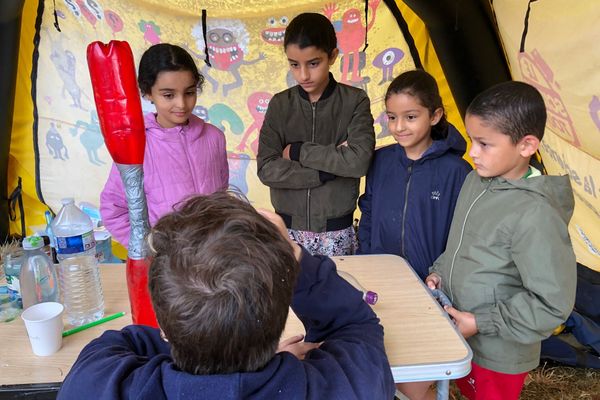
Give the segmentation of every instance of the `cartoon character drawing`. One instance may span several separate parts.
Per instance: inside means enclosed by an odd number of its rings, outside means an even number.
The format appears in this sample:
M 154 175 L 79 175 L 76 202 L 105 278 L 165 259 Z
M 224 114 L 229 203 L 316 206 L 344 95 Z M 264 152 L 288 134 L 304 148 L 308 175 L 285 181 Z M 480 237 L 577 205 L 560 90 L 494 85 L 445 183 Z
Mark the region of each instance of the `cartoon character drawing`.
M 375 124 L 379 124 L 381 128 L 381 131 L 377 134 L 376 138 L 378 139 L 386 137 L 390 135 L 390 133 L 388 127 L 388 119 L 386 114 L 383 110 L 379 115 L 374 121 Z
M 376 67 L 382 70 L 382 80 L 378 83 L 381 85 L 386 82 L 393 80 L 394 75 L 393 71 L 395 65 L 401 61 L 404 56 L 404 52 L 400 49 L 396 48 L 387 48 L 378 54 L 373 61 L 372 64 Z
M 600 131 L 600 100 L 597 96 L 593 96 L 591 101 L 590 102 L 588 107 L 590 116 L 598 130 Z
M 249 61 L 243 60 L 248 51 L 249 39 L 249 34 L 242 22 L 238 20 L 227 19 L 211 20 L 207 28 L 207 42 L 209 61 L 214 68 L 220 71 L 227 71 L 233 76 L 234 82 L 223 84 L 222 87 L 223 96 L 226 97 L 228 92 L 243 85 L 243 80 L 238 69 L 243 65 L 251 65 L 265 59 L 264 53 L 260 53 L 257 59 Z M 192 30 L 192 34 L 196 39 L 197 47 L 203 51 L 205 46 L 202 30 L 202 24 L 198 23 Z M 202 70 L 203 74 L 208 81 L 212 84 L 213 92 L 217 93 L 218 87 L 218 81 L 209 74 L 208 66 L 205 65 Z M 192 51 L 199 58 L 205 58 Z
M 564 102 L 559 91 L 561 89 L 559 84 L 554 78 L 554 74 L 552 70 L 537 50 L 533 50 L 531 53 L 527 52 L 519 53 L 518 59 L 521 72 L 524 81 L 532 85 L 538 89 L 544 99 L 547 110 L 547 127 L 555 133 L 575 146 L 579 148 L 581 144 L 572 119 Z
M 83 0 L 76 0 L 76 2 L 82 14 L 85 18 L 92 26 L 95 30 L 96 21 L 97 23 L 98 19 L 92 12 L 84 2 Z
M 63 84 L 61 92 L 62 97 L 65 98 L 65 93 L 69 94 L 73 102 L 72 106 L 87 111 L 82 105 L 81 100 L 82 92 L 76 81 L 76 59 L 73 53 L 69 50 L 64 50 L 60 41 L 58 40 L 52 42 L 52 49 L 50 55 L 50 59 L 54 65 Z
M 208 115 L 208 109 L 205 107 L 201 105 L 196 105 L 193 109 L 191 113 L 195 115 L 206 122 L 209 122 Z
M 327 4 L 323 10 L 323 14 L 328 17 L 336 29 L 336 33 L 338 41 L 338 47 L 341 54 L 349 56 L 343 59 L 342 66 L 342 73 L 341 82 L 348 83 L 347 75 L 350 70 L 350 56 L 353 60 L 350 82 L 360 83 L 362 80 L 359 73 L 359 55 L 361 46 L 364 44 L 366 33 L 373 27 L 376 17 L 376 12 L 381 0 L 369 0 L 369 6 L 372 11 L 372 16 L 366 27 L 361 23 L 361 14 L 359 10 L 355 8 L 350 8 L 344 12 L 341 22 L 332 20 L 333 14 L 339 9 L 335 3 Z
M 233 134 L 238 135 L 244 130 L 244 124 L 242 120 L 235 111 L 225 104 L 220 103 L 216 103 L 208 109 L 208 120 L 225 133 L 227 133 L 227 127 L 222 123 L 226 122 L 228 125 L 230 130 Z
M 95 165 L 102 165 L 106 163 L 100 159 L 97 152 L 104 144 L 104 140 L 100 129 L 99 120 L 96 111 L 92 109 L 89 123 L 81 120 L 77 120 L 75 127 L 71 128 L 70 132 L 73 137 L 77 136 L 80 128 L 84 128 L 80 136 L 80 141 L 86 150 L 89 161 Z
M 161 43 L 160 34 L 160 27 L 153 22 L 155 21 L 149 21 L 141 20 L 138 24 L 140 31 L 144 33 L 144 39 L 146 43 L 153 45 Z
M 238 151 L 243 153 L 248 145 L 248 140 L 252 132 L 256 131 L 258 132 L 255 139 L 251 143 L 250 147 L 254 155 L 257 156 L 258 146 L 258 136 L 264 120 L 268 105 L 272 97 L 272 94 L 267 92 L 255 92 L 248 97 L 247 106 L 253 120 L 252 124 L 247 129 L 239 144 L 235 149 Z
M 248 186 L 246 178 L 246 174 L 247 168 L 251 160 L 249 155 L 243 153 L 239 154 L 238 153 L 228 152 L 229 176 L 229 185 L 236 188 L 246 196 L 248 192 Z
M 117 32 L 121 32 L 123 29 L 124 25 L 123 21 L 117 13 L 111 10 L 106 10 L 105 13 L 105 18 L 107 22 L 113 33 L 113 38 Z
M 289 22 L 289 17 L 283 16 L 278 19 L 274 17 L 270 17 L 267 21 L 268 27 L 261 31 L 261 36 L 262 40 L 268 44 L 276 45 L 278 46 L 283 44 L 285 33 L 286 28 Z
M 344 73 L 343 72 L 343 68 L 346 62 L 346 59 L 349 59 L 348 64 L 349 69 L 354 69 L 354 62 L 356 59 L 356 57 L 345 54 L 341 55 L 340 72 Z M 366 53 L 362 51 L 358 53 L 358 71 L 360 77 L 362 72 L 362 71 L 366 65 Z M 363 76 L 359 82 L 350 82 L 353 86 L 358 87 L 366 91 L 367 91 L 367 84 L 371 81 L 370 77 Z
M 69 158 L 67 149 L 63 142 L 62 137 L 56 127 L 54 122 L 50 122 L 50 127 L 46 135 L 46 146 L 48 149 L 50 155 L 55 159 L 65 160 Z

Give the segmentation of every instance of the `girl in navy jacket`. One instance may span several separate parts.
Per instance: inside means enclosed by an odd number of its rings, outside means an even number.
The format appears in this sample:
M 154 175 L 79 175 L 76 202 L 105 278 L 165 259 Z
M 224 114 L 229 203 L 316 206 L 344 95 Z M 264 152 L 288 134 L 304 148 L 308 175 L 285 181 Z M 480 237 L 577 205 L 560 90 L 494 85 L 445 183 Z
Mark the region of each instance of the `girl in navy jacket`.
M 423 280 L 428 274 L 428 269 L 444 250 L 457 198 L 463 182 L 471 167 L 462 157 L 466 150 L 466 143 L 460 134 L 445 118 L 442 102 L 435 79 L 423 70 L 406 71 L 393 80 L 386 93 L 385 100 L 389 131 L 398 143 L 377 150 L 368 174 L 365 193 L 359 198 L 359 205 L 362 215 L 358 232 L 361 254 L 396 254 L 406 259 Z

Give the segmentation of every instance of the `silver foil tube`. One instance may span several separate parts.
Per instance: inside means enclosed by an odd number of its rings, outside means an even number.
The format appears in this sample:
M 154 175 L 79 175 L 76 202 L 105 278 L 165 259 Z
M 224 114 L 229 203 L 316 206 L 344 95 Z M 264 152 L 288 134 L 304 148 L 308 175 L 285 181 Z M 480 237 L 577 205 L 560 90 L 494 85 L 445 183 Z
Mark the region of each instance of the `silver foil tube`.
M 127 201 L 129 213 L 130 227 L 130 233 L 128 249 L 128 258 L 137 260 L 146 258 L 149 253 L 145 239 L 150 229 L 148 212 L 143 180 L 143 166 L 140 164 L 129 165 L 115 163 L 120 173 L 123 183 Z

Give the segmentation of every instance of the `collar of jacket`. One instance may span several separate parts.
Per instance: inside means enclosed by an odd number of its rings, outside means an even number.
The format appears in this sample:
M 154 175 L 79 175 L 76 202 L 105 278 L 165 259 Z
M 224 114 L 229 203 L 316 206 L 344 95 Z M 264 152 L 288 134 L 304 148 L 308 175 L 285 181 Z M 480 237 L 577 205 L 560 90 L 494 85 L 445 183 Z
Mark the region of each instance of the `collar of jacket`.
M 330 71 L 329 74 L 329 80 L 328 84 L 318 101 L 321 101 L 327 99 L 333 92 L 337 84 L 337 82 L 333 76 L 333 75 Z M 299 85 L 297 85 L 300 96 L 304 99 L 310 102 L 309 96 L 307 92 Z
M 203 130 L 204 121 L 193 114 L 190 115 L 187 125 L 181 125 L 170 128 L 164 128 L 160 126 L 156 119 L 156 113 L 148 113 L 145 117 L 145 121 L 146 134 L 165 141 L 177 142 L 181 140 L 181 135 L 187 136 L 189 141 L 200 135 Z

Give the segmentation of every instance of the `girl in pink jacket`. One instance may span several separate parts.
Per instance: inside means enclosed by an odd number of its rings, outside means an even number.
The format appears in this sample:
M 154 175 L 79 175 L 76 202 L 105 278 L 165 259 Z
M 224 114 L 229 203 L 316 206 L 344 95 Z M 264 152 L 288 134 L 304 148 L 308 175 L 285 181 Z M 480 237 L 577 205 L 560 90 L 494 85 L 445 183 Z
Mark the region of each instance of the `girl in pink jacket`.
M 222 131 L 191 113 L 196 104 L 197 94 L 205 80 L 199 72 L 191 56 L 182 47 L 164 43 L 152 46 L 144 52 L 140 61 L 138 76 L 138 84 L 143 97 L 155 104 L 156 112 L 145 115 L 146 143 L 143 167 L 144 173 L 144 188 L 146 196 L 150 223 L 152 225 L 162 216 L 172 210 L 174 205 L 193 194 L 208 194 L 227 188 L 229 176 L 225 137 Z M 127 203 L 121 177 L 114 164 L 100 198 L 100 211 L 105 226 L 118 242 L 127 247 L 130 229 Z

